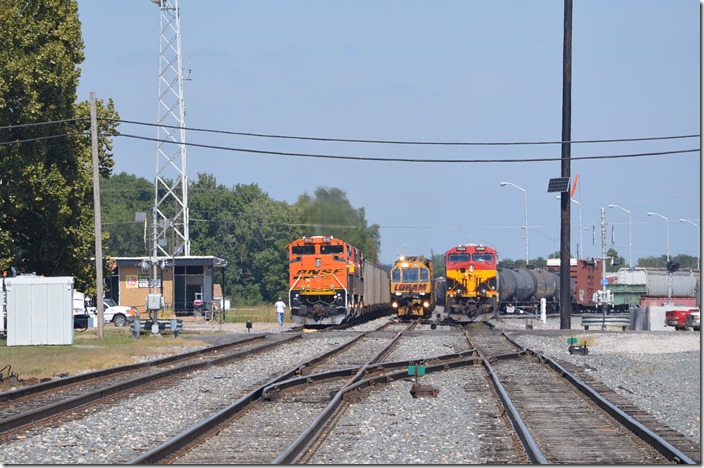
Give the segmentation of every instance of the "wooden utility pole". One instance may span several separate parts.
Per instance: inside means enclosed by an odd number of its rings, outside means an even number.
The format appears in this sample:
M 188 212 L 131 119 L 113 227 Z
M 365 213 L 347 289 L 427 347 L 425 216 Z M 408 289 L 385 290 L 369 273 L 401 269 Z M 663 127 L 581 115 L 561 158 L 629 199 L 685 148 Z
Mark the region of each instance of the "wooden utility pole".
M 97 114 L 95 92 L 90 92 L 90 109 L 92 149 L 93 188 L 94 208 L 95 254 L 96 280 L 96 310 L 98 323 L 97 324 L 97 337 L 102 340 L 104 333 L 104 320 L 103 299 L 104 295 L 103 286 L 103 267 L 102 244 L 101 211 L 100 198 L 99 175 L 98 141 L 97 132 Z
M 572 0 L 564 0 L 563 65 L 562 121 L 561 170 L 561 176 L 569 179 L 571 171 L 571 95 L 572 53 Z M 571 299 L 570 276 L 571 262 L 570 243 L 571 193 L 568 186 L 568 191 L 561 193 L 560 279 L 560 329 L 571 329 Z

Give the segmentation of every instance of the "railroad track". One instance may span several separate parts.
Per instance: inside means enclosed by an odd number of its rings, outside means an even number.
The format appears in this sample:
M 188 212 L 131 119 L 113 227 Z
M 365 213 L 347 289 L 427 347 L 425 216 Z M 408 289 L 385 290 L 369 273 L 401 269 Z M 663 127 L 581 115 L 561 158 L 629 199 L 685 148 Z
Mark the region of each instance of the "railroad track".
M 530 369 L 527 380 L 542 368 L 546 387 L 556 386 L 548 379 L 565 380 L 563 372 L 550 369 L 541 357 L 512 343 L 493 332 L 470 333 L 475 343 L 468 344 L 462 331 L 439 330 L 427 323 L 390 324 L 381 329 L 365 333 L 343 332 L 330 334 L 330 351 L 305 357 L 306 346 L 298 347 L 302 362 L 285 372 L 278 371 L 263 379 L 251 375 L 260 359 L 253 355 L 250 369 L 234 375 L 250 375 L 246 383 L 239 377 L 228 377 L 229 369 L 237 369 L 240 365 L 228 366 L 209 380 L 232 382 L 231 386 L 213 388 L 212 392 L 226 392 L 230 405 L 212 405 L 185 425 L 182 434 L 133 445 L 119 456 L 103 459 L 105 463 L 314 463 L 526 463 L 542 459 L 531 452 L 530 440 L 540 447 L 543 440 L 551 440 L 534 427 L 548 427 L 545 422 L 524 422 L 529 437 L 516 431 L 516 423 L 493 395 L 494 379 L 484 366 L 489 365 L 513 402 L 526 384 L 516 377 L 514 389 L 507 390 L 512 375 L 520 375 L 511 365 Z M 416 419 L 408 416 L 410 381 L 406 370 L 411 365 L 423 364 L 441 392 L 437 399 L 427 398 L 423 405 L 437 408 L 430 420 L 438 419 L 437 426 L 429 431 L 428 437 L 446 435 L 428 450 L 432 453 L 408 460 L 364 460 L 370 445 L 377 441 L 360 431 L 360 407 L 377 414 L 381 405 L 385 405 L 383 422 L 368 422 L 375 430 L 382 431 L 388 422 L 394 430 L 377 453 L 393 453 L 392 442 L 401 438 L 398 430 Z M 569 450 L 579 452 L 572 437 L 572 446 L 539 448 L 546 462 L 577 459 Z M 658 449 L 654 454 L 645 446 L 636 459 L 652 464 L 691 460 L 687 456 L 670 458 Z M 600 435 L 608 439 L 614 430 L 641 440 L 631 429 L 624 430 L 618 421 L 616 426 L 603 426 Z M 415 337 L 430 337 L 435 341 L 432 349 L 412 344 Z M 516 398 L 514 404 L 526 412 L 535 397 Z M 358 446 L 363 450 L 357 461 L 344 461 L 340 455 L 351 456 Z M 388 394 L 401 394 L 402 407 L 393 408 Z M 304 338 L 320 341 L 322 332 Z M 600 412 L 592 405 L 586 413 Z M 167 451 L 162 448 L 168 443 L 176 442 Z M 455 440 L 463 440 L 461 447 L 451 443 Z M 15 458 L 7 458 L 6 463 L 18 463 Z M 523 422 L 523 413 L 517 409 L 518 418 Z M 481 436 L 466 436 L 467 431 Z M 340 444 L 347 448 L 340 454 Z M 420 446 L 417 454 L 426 453 Z M 413 454 L 414 447 L 404 450 Z M 182 384 L 188 384 L 189 374 Z M 177 396 L 179 390 L 169 390 Z
M 540 463 L 585 464 L 633 464 L 696 463 L 693 459 L 660 436 L 637 421 L 557 363 L 534 352 L 528 354 L 518 351 L 516 359 L 505 359 L 507 350 L 522 348 L 502 334 L 493 332 L 473 334 L 473 342 L 480 355 L 485 356 L 484 364 L 490 374 L 496 390 L 510 414 L 514 425 L 532 461 Z
M 16 432 L 28 424 L 36 426 L 51 418 L 55 419 L 62 414 L 99 401 L 118 397 L 122 393 L 185 373 L 215 365 L 221 365 L 246 356 L 267 351 L 288 341 L 301 338 L 300 333 L 281 337 L 274 341 L 268 340 L 262 335 L 227 344 L 137 364 L 112 368 L 51 381 L 6 392 L 0 394 L 0 438 Z

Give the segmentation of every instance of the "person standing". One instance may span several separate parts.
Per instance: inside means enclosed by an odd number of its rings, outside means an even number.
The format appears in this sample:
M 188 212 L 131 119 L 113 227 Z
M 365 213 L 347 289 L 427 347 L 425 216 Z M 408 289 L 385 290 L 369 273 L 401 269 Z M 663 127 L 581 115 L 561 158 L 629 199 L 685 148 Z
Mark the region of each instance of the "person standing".
M 281 297 L 279 297 L 277 302 L 275 304 L 275 308 L 277 313 L 279 326 L 283 326 L 284 312 L 286 306 Z

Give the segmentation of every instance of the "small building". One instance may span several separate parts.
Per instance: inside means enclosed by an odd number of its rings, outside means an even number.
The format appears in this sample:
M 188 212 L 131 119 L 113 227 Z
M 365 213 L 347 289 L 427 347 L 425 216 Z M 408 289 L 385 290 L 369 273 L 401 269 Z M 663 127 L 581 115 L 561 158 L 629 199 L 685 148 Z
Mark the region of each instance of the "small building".
M 137 307 L 141 317 L 147 317 L 146 308 L 146 299 L 148 294 L 152 293 L 154 286 L 164 298 L 166 313 L 181 316 L 195 314 L 194 300 L 202 300 L 204 309 L 211 310 L 214 297 L 217 279 L 216 270 L 220 268 L 222 281 L 227 263 L 224 259 L 212 256 L 179 256 L 175 257 L 157 257 L 157 272 L 155 281 L 151 257 L 116 257 L 112 276 L 107 279 L 108 290 L 104 296 L 112 298 L 117 304 Z

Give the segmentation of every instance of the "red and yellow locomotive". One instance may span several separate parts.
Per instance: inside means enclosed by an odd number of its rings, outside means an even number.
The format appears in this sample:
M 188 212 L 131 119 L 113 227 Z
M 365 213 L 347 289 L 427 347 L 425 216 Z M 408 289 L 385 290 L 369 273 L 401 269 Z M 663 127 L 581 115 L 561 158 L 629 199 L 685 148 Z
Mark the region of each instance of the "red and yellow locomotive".
M 469 244 L 471 245 L 460 245 L 447 251 L 445 255 L 445 278 L 446 286 L 445 313 L 452 319 L 458 322 L 464 322 L 473 321 L 481 313 L 490 312 L 496 309 L 498 300 L 497 283 L 497 257 L 495 249 L 481 245 Z
M 293 322 L 305 325 L 328 325 L 337 324 L 359 318 L 368 313 L 390 308 L 388 293 L 389 287 L 388 274 L 380 268 L 366 261 L 359 249 L 339 239 L 329 236 L 308 236 L 288 244 L 289 260 L 289 301 Z

